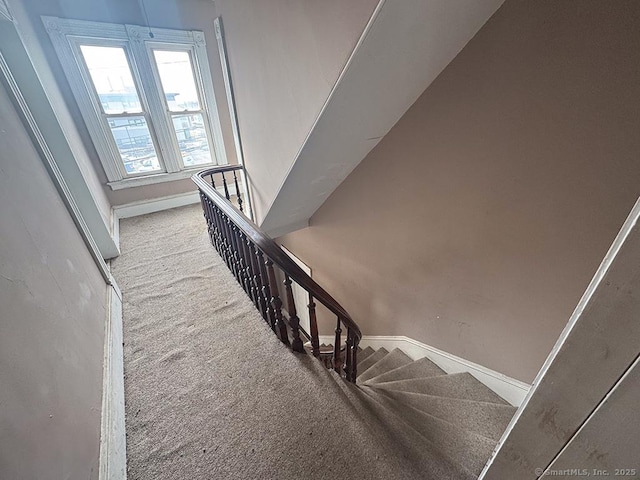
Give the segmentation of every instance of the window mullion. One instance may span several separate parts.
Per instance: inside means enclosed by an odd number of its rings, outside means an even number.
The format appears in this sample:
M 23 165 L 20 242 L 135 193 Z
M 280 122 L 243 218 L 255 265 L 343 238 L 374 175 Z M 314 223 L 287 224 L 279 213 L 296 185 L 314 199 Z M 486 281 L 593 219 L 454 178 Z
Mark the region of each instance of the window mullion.
M 139 27 L 127 25 L 127 32 L 129 36 L 131 48 L 139 80 L 144 91 L 144 95 L 148 104 L 149 113 L 153 121 L 153 127 L 158 144 L 161 151 L 161 155 L 168 173 L 176 172 L 180 170 L 180 166 L 176 157 L 175 150 L 172 140 L 173 135 L 168 115 L 166 111 L 164 102 L 160 94 L 160 90 L 156 82 L 154 73 L 144 40 L 142 40 Z

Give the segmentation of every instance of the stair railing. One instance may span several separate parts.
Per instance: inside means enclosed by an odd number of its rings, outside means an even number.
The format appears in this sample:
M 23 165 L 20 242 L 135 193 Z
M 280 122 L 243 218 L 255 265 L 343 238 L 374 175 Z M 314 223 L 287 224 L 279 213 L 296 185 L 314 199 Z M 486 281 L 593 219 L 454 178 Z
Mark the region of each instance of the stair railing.
M 198 187 L 209 236 L 212 244 L 252 301 L 266 322 L 282 342 L 296 352 L 305 352 L 301 335 L 310 339 L 313 356 L 321 357 L 316 314 L 316 300 L 336 316 L 336 325 L 331 367 L 351 382 L 355 383 L 357 375 L 357 350 L 362 335 L 358 326 L 341 305 L 294 262 L 279 245 L 244 214 L 246 207 L 238 181 L 238 174 L 246 182 L 242 165 L 228 165 L 216 167 L 199 172 L 191 178 Z M 293 281 L 307 292 L 309 296 L 308 308 L 310 320 L 309 333 L 301 328 L 292 290 Z M 287 316 L 283 315 L 283 305 L 276 274 L 276 268 L 282 272 Z M 342 327 L 346 328 L 345 358 L 342 358 Z

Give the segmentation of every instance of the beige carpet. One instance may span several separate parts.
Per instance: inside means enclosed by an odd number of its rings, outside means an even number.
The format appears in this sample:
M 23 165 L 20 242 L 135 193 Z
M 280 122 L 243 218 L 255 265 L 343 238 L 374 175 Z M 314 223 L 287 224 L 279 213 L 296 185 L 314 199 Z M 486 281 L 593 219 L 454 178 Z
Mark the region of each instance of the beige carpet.
M 357 387 L 348 385 L 310 356 L 292 353 L 279 342 L 209 243 L 199 205 L 123 220 L 120 226 L 121 256 L 112 262 L 113 273 L 124 295 L 125 389 L 128 469 L 129 479 L 314 479 L 353 478 L 366 479 L 461 478 L 459 474 L 437 453 L 432 453 L 420 435 L 410 429 L 395 428 L 393 418 L 381 423 L 378 418 L 387 414 L 372 407 Z

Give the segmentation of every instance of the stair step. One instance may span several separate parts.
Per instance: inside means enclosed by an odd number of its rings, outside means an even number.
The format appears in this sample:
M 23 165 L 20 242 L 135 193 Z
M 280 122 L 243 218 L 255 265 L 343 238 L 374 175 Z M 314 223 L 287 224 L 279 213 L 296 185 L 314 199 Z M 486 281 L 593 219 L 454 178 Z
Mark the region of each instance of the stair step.
M 365 421 L 374 421 L 369 427 L 373 429 L 382 428 L 387 435 L 391 435 L 398 444 L 403 446 L 405 459 L 414 462 L 422 474 L 422 478 L 431 478 L 441 480 L 476 480 L 477 476 L 472 475 L 458 465 L 454 465 L 450 459 L 442 452 L 426 437 L 411 425 L 407 423 L 396 409 L 388 407 L 385 402 L 384 395 L 372 389 L 366 390 L 349 383 L 341 382 L 341 388 L 360 413 Z
M 459 427 L 451 423 L 428 414 L 406 405 L 400 405 L 392 399 L 382 395 L 378 400 L 387 408 L 400 416 L 404 421 L 426 438 L 454 463 L 473 475 L 478 477 L 498 441 Z M 366 386 L 362 389 L 369 389 L 375 392 L 375 388 Z
M 446 375 L 446 372 L 439 368 L 437 365 L 426 358 L 422 358 L 411 363 L 389 371 L 378 376 L 371 378 L 366 381 L 366 385 L 402 380 L 417 378 L 422 378 Z
M 358 351 L 357 358 L 357 362 L 359 366 L 361 362 L 374 353 L 375 353 L 375 351 L 372 347 L 368 346 L 367 347 L 359 352 Z
M 465 372 L 434 377 L 410 379 L 379 383 L 370 386 L 372 387 L 390 390 L 419 393 L 437 396 L 453 398 L 459 398 L 499 404 L 508 405 L 508 403 L 495 393 L 468 373 Z
M 516 410 L 514 406 L 463 399 L 442 397 L 418 393 L 393 391 L 387 390 L 385 394 L 403 404 L 451 423 L 461 428 L 469 430 L 496 441 L 500 439 Z
M 383 359 L 389 352 L 383 347 L 382 347 L 369 356 L 363 360 L 358 362 L 357 367 L 357 371 L 363 373 L 369 368 L 379 361 Z
M 360 382 L 364 382 L 370 379 L 383 374 L 387 372 L 409 364 L 414 361 L 398 348 L 397 348 L 393 350 L 381 360 L 376 363 L 365 371 L 361 371 L 356 379 Z

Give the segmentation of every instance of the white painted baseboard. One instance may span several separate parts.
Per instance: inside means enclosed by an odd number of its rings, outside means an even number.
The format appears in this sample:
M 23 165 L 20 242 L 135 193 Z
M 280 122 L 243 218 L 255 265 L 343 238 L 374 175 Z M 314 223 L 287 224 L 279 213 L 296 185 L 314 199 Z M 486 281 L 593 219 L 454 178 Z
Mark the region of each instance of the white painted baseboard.
M 200 202 L 199 191 L 194 191 L 185 193 L 168 196 L 121 205 L 112 207 L 112 227 L 111 235 L 119 250 L 119 223 L 120 219 L 133 217 L 193 204 Z M 228 185 L 229 194 L 232 196 L 236 195 L 235 185 Z M 217 190 L 224 196 L 223 187 L 217 187 Z
M 99 480 L 126 480 L 126 444 L 125 421 L 124 386 L 123 332 L 122 317 L 122 296 L 115 282 L 108 289 L 109 313 L 105 330 L 105 350 L 104 357 L 100 452 Z
M 113 207 L 114 217 L 118 220 L 124 218 L 128 218 L 147 214 L 191 204 L 198 203 L 200 199 L 198 191 L 194 191 L 185 193 L 132 203 Z
M 119 235 L 119 223 L 121 219 L 143 215 L 169 209 L 194 204 L 200 202 L 199 193 L 196 191 L 185 193 L 121 205 L 112 207 L 112 216 L 111 235 L 119 251 L 120 250 Z
M 360 343 L 361 348 L 371 347 L 375 349 L 383 347 L 389 351 L 398 348 L 414 360 L 426 357 L 448 373 L 457 373 L 468 372 L 478 380 L 512 405 L 518 407 L 523 401 L 532 386 L 490 369 L 405 336 L 363 336 Z M 334 340 L 333 335 L 321 335 L 320 343 L 332 344 Z

